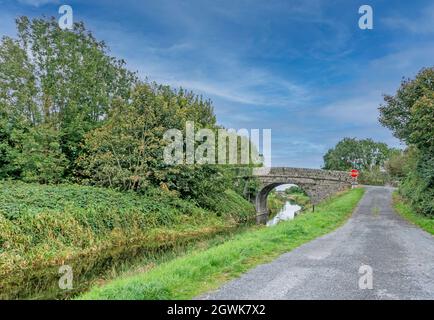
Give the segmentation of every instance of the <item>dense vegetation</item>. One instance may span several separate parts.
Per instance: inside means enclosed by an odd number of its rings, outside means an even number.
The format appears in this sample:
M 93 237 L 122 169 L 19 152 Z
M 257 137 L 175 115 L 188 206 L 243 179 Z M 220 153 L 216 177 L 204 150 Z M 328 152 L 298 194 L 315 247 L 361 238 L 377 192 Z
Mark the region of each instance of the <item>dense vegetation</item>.
M 418 226 L 429 233 L 434 235 L 434 219 L 430 216 L 426 216 L 416 212 L 410 204 L 404 199 L 402 197 L 398 192 L 393 195 L 393 201 L 394 209 L 403 217 L 412 223 Z
M 351 214 L 364 193 L 364 189 L 355 189 L 330 199 L 318 206 L 315 213 L 310 212 L 300 215 L 297 219 L 281 223 L 274 227 L 248 231 L 238 235 L 233 239 L 222 244 L 206 250 L 193 253 L 163 264 L 145 273 L 129 277 L 120 278 L 104 286 L 96 287 L 88 293 L 83 295 L 81 299 L 126 299 L 130 300 L 167 299 L 190 299 L 200 294 L 217 288 L 224 282 L 240 275 L 256 265 L 270 261 L 279 255 L 297 247 L 315 238 L 330 232 L 343 224 Z
M 110 265 L 110 260 L 124 258 L 139 252 L 156 250 L 175 246 L 233 228 L 254 218 L 255 212 L 252 205 L 230 189 L 214 198 L 220 203 L 218 212 L 210 212 L 178 197 L 174 193 L 155 188 L 149 190 L 145 196 L 130 192 L 120 192 L 109 189 L 74 185 L 64 185 L 50 186 L 12 182 L 2 182 L 0 188 L 0 298 L 11 298 L 31 296 L 48 288 L 56 289 L 58 274 L 58 266 L 64 263 L 73 265 L 76 279 L 76 290 L 80 290 L 79 279 L 86 272 L 88 276 L 95 276 Z
M 105 44 L 95 39 L 82 23 L 75 24 L 72 31 L 60 29 L 54 19 L 30 19 L 23 17 L 17 20 L 17 38 L 3 37 L 0 47 L 0 298 L 43 297 L 63 297 L 58 287 L 58 267 L 65 264 L 73 264 L 76 287 L 69 295 L 84 290 L 89 279 L 112 267 L 113 263 L 141 255 L 145 252 L 160 251 L 235 228 L 254 217 L 254 206 L 244 198 L 255 191 L 255 180 L 234 179 L 238 174 L 231 165 L 188 164 L 169 165 L 163 161 L 164 148 L 167 144 L 163 134 L 171 128 L 186 133 L 186 122 L 194 122 L 196 130 L 205 128 L 214 132 L 219 129 L 211 102 L 191 92 L 141 80 L 125 67 L 125 62 L 111 56 Z M 282 252 L 331 230 L 341 223 L 354 207 L 363 191 L 353 191 L 294 224 L 271 231 L 263 230 L 250 234 L 238 244 L 206 253 L 204 258 L 215 257 L 215 261 L 190 261 L 201 270 L 192 280 L 188 275 L 175 284 L 195 286 L 202 276 L 211 276 L 248 267 L 260 255 Z M 253 165 L 249 164 L 242 168 L 248 175 Z M 145 285 L 155 292 L 152 281 Z M 229 261 L 230 270 L 221 266 Z M 241 144 L 241 137 L 237 137 L 238 149 Z
M 415 79 L 404 80 L 395 95 L 385 95 L 385 102 L 380 108 L 380 122 L 392 131 L 395 136 L 408 145 L 406 152 L 394 159 L 391 168 L 402 177 L 403 182 L 400 189 L 401 193 L 407 198 L 418 212 L 430 216 L 434 216 L 434 68 L 422 69 Z
M 211 102 L 183 89 L 176 90 L 166 86 L 140 81 L 135 74 L 126 69 L 124 61 L 111 57 L 105 44 L 95 39 L 82 23 L 75 24 L 73 31 L 61 30 L 55 20 L 34 19 L 22 18 L 17 19 L 18 38 L 3 37 L 0 48 L 0 179 L 16 179 L 28 182 L 49 183 L 59 183 L 72 182 L 113 188 L 126 191 L 146 192 L 148 188 L 157 187 L 177 192 L 180 197 L 193 200 L 207 208 L 213 209 L 208 194 L 221 193 L 232 186 L 229 172 L 225 167 L 212 165 L 169 165 L 163 162 L 163 151 L 168 142 L 162 137 L 168 129 L 185 130 L 187 121 L 194 122 L 196 131 L 202 128 L 219 130 Z
M 230 229 L 254 218 L 254 206 L 242 197 L 255 191 L 255 180 L 234 179 L 237 175 L 231 166 L 202 164 L 188 165 L 183 163 L 172 165 L 163 162 L 164 149 L 168 142 L 163 138 L 167 129 L 177 129 L 185 133 L 187 122 L 193 122 L 196 130 L 204 128 L 215 131 L 219 129 L 211 102 L 191 92 L 140 80 L 135 73 L 126 69 L 124 61 L 111 56 L 105 42 L 97 41 L 82 23 L 76 23 L 73 30 L 61 30 L 55 19 L 30 19 L 23 17 L 17 19 L 17 38 L 3 37 L 0 48 L 0 298 L 31 296 L 50 287 L 57 288 L 58 266 L 68 262 L 74 265 L 74 275 L 79 279 L 83 274 L 91 276 L 106 268 L 110 268 L 111 262 L 133 256 L 141 250 L 158 250 Z M 249 174 L 252 166 L 244 165 L 244 174 Z M 241 137 L 237 137 L 238 149 L 241 144 Z
M 333 148 L 329 150 L 324 156 L 324 169 L 329 170 L 333 170 L 348 171 L 352 169 L 357 169 L 360 171 L 359 182 L 363 184 L 378 185 L 383 185 L 394 181 L 395 176 L 389 175 L 385 169 L 389 161 L 401 154 L 401 151 L 393 148 L 389 148 L 386 143 L 376 142 L 371 139 L 364 139 L 360 140 L 353 138 L 344 138 Z
M 62 31 L 54 18 L 50 20 L 36 19 L 31 21 L 25 17 L 17 19 L 17 38 L 3 37 L 0 46 L 0 132 L 1 141 L 0 150 L 0 178 L 22 179 L 31 182 L 58 182 L 72 175 L 76 166 L 75 162 L 81 152 L 81 144 L 86 133 L 96 128 L 106 118 L 114 99 L 129 99 L 132 86 L 137 80 L 134 74 L 125 69 L 124 62 L 108 55 L 108 50 L 104 43 L 98 41 L 79 23 L 75 24 L 74 31 Z

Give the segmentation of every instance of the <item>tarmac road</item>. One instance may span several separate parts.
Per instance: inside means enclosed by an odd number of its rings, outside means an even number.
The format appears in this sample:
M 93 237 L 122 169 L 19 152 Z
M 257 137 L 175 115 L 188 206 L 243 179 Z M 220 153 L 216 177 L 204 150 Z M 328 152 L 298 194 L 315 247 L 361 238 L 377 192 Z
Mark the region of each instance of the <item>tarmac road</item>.
M 312 241 L 278 258 L 270 263 L 256 267 L 239 278 L 224 285 L 218 290 L 197 299 L 247 300 L 338 299 L 434 299 L 434 237 L 399 217 L 391 208 L 392 188 L 382 187 L 365 187 L 368 189 L 351 219 L 342 227 L 332 233 Z M 368 264 L 372 269 L 372 289 L 359 289 L 359 278 L 367 279 L 366 269 L 360 274 L 360 267 Z

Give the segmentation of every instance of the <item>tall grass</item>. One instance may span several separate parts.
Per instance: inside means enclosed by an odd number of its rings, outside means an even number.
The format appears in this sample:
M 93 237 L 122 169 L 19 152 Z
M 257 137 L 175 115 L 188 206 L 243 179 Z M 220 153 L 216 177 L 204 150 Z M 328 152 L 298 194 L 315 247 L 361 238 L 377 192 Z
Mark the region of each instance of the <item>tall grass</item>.
M 310 240 L 330 232 L 345 222 L 354 209 L 364 193 L 364 189 L 355 189 L 331 199 L 319 205 L 315 213 L 304 213 L 294 220 L 282 223 L 272 228 L 262 228 L 237 235 L 231 240 L 209 249 L 196 251 L 188 255 L 163 264 L 147 272 L 129 277 L 122 277 L 103 286 L 96 287 L 79 298 L 84 299 L 189 299 L 205 292 L 216 288 L 226 281 L 240 275 L 249 269 L 258 264 L 270 261 L 280 254 L 291 250 Z
M 16 182 L 0 182 L 0 298 L 23 298 L 42 294 L 47 290 L 54 290 L 57 286 L 59 265 L 68 264 L 74 266 L 74 276 L 78 279 L 89 279 L 116 263 L 133 257 L 162 251 L 219 233 L 237 226 L 255 215 L 253 206 L 231 190 L 219 195 L 221 204 L 217 213 L 202 209 L 187 201 L 180 199 L 172 193 L 156 189 L 150 190 L 148 194 L 122 193 L 107 189 L 69 185 L 46 186 Z
M 430 216 L 425 216 L 419 213 L 413 208 L 396 192 L 393 196 L 393 204 L 396 211 L 403 217 L 412 223 L 418 226 L 429 233 L 434 235 L 434 217 Z

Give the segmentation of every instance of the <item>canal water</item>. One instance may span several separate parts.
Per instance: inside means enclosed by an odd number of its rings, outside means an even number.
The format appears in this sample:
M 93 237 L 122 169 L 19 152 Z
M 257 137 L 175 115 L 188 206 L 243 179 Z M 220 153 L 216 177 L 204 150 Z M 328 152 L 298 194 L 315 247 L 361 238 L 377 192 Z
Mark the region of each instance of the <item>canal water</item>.
M 281 211 L 276 214 L 272 219 L 267 222 L 267 226 L 272 226 L 276 225 L 280 222 L 294 219 L 297 214 L 302 208 L 302 207 L 290 201 L 287 201 Z

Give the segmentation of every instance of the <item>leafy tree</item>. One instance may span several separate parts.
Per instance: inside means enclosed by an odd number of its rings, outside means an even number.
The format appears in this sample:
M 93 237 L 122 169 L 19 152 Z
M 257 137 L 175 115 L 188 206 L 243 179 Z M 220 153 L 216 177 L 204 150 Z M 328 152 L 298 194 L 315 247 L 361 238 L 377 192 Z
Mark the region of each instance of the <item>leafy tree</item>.
M 27 131 L 20 134 L 17 130 L 15 140 L 21 142 L 16 145 L 16 153 L 12 163 L 19 169 L 22 179 L 27 182 L 52 183 L 58 183 L 62 180 L 67 161 L 65 156 L 61 151 L 59 142 L 58 131 L 50 127 L 42 125 L 31 128 Z
M 72 31 L 59 29 L 56 19 L 30 19 L 23 17 L 17 20 L 18 35 L 16 39 L 5 37 L 0 44 L 0 178 L 14 178 L 45 183 L 58 182 L 64 179 L 127 190 L 145 192 L 150 184 L 158 186 L 199 202 L 205 206 L 214 205 L 208 195 L 222 193 L 229 185 L 229 169 L 213 165 L 187 165 L 169 166 L 163 163 L 163 151 L 166 143 L 162 135 L 169 129 L 185 130 L 186 121 L 194 122 L 196 130 L 204 128 L 216 131 L 218 127 L 211 102 L 189 91 L 138 81 L 137 76 L 126 69 L 124 61 L 111 57 L 105 44 L 96 40 L 82 23 L 76 23 Z M 242 138 L 238 137 L 238 151 L 241 146 Z
M 98 126 L 107 116 L 112 100 L 117 97 L 128 99 L 132 85 L 137 81 L 136 76 L 124 67 L 125 63 L 110 56 L 105 44 L 96 40 L 85 28 L 82 23 L 76 23 L 72 31 L 60 29 L 55 19 L 37 19 L 29 20 L 26 16 L 16 20 L 18 35 L 16 39 L 4 37 L 0 45 L 0 111 L 2 115 L 0 131 L 4 139 L 0 150 L 0 162 L 11 170 L 1 170 L 3 175 L 15 177 L 16 172 L 11 166 L 15 145 L 12 136 L 13 130 L 23 130 L 24 133 L 42 125 L 56 131 L 56 138 L 62 152 L 68 161 L 65 168 L 70 174 L 74 163 L 80 152 L 80 144 L 85 134 Z M 58 148 L 52 156 L 56 156 Z M 23 144 L 23 140 L 17 144 Z
M 420 71 L 418 75 L 413 79 L 404 80 L 397 92 L 394 96 L 385 96 L 385 103 L 380 108 L 380 122 L 392 131 L 394 135 L 412 147 L 415 152 L 409 161 L 409 170 L 401 190 L 410 200 L 419 211 L 426 214 L 434 215 L 434 68 L 427 68 Z
M 389 159 L 385 164 L 385 168 L 389 175 L 394 179 L 401 180 L 406 177 L 409 172 L 411 168 L 410 164 L 415 153 L 415 148 L 409 148 L 405 151 L 397 150 L 392 152 Z
M 414 127 L 417 123 L 420 113 L 424 112 L 421 107 L 427 102 L 427 99 L 432 99 L 432 95 L 434 91 L 434 68 L 426 68 L 421 71 L 414 80 L 409 79 L 403 80 L 400 87 L 395 95 L 387 95 L 384 97 L 385 103 L 379 107 L 380 115 L 380 121 L 383 125 L 391 130 L 394 136 L 407 143 L 414 143 L 414 139 L 410 138 L 415 129 Z M 432 126 L 427 126 L 427 131 L 432 130 Z M 429 119 L 429 107 L 426 113 Z M 419 100 L 424 98 L 424 102 Z M 415 107 L 415 105 L 419 105 L 419 108 Z M 431 111 L 431 116 L 434 114 Z
M 329 170 L 340 170 L 345 171 L 353 168 L 368 171 L 377 168 L 383 167 L 385 162 L 389 157 L 392 150 L 384 143 L 375 142 L 371 139 L 359 140 L 352 138 L 344 138 L 333 148 L 326 153 L 324 157 L 324 169 Z
M 126 190 L 145 192 L 150 184 L 162 187 L 176 192 L 183 197 L 196 200 L 202 205 L 207 206 L 207 194 L 221 193 L 229 186 L 226 177 L 221 169 L 214 165 L 166 165 L 163 161 L 163 151 L 167 143 L 164 139 L 164 133 L 169 129 L 185 130 L 186 121 L 194 121 L 197 128 L 206 127 L 216 129 L 215 119 L 210 102 L 183 90 L 175 91 L 168 87 L 145 83 L 137 86 L 132 94 L 132 98 L 127 101 L 117 100 L 105 124 L 93 130 L 86 135 L 83 147 L 85 151 L 78 160 L 78 169 L 77 176 L 81 176 L 84 182 Z

